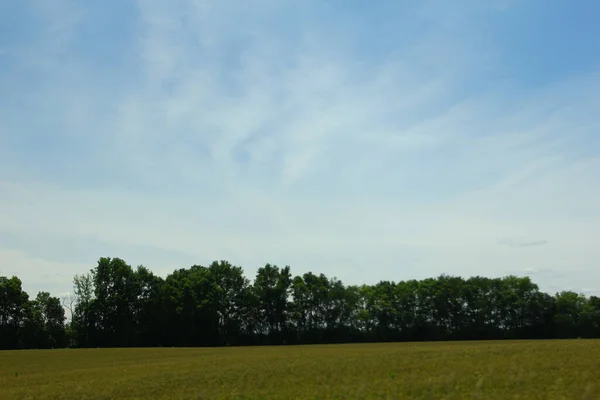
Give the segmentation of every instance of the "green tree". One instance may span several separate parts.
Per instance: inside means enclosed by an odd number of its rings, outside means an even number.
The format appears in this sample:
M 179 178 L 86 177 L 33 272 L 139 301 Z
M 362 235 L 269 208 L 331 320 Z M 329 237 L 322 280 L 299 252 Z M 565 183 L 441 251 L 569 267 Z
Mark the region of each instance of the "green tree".
M 142 265 L 134 270 L 121 259 L 101 258 L 92 273 L 76 276 L 74 282 L 75 303 L 70 331 L 76 344 L 84 346 L 124 346 L 128 345 L 207 346 L 253 344 L 310 343 L 377 341 L 579 337 L 600 337 L 600 300 L 596 297 L 587 298 L 573 292 L 561 292 L 554 296 L 542 293 L 529 277 L 508 276 L 503 278 L 472 277 L 468 279 L 445 275 L 427 279 L 396 282 L 382 281 L 374 285 L 346 286 L 338 279 L 310 272 L 292 278 L 289 267 L 282 268 L 269 264 L 259 268 L 252 283 L 245 278 L 242 269 L 223 260 L 213 262 L 208 268 L 198 265 L 175 271 L 162 280 Z M 5 301 L 1 306 L 2 342 L 14 347 L 48 346 L 49 341 L 44 338 L 50 327 L 43 304 L 49 303 L 49 294 L 43 292 L 32 302 L 20 289 L 20 281 L 3 279 L 2 285 Z M 62 324 L 57 313 L 57 328 Z
M 22 288 L 22 282 L 18 277 L 14 276 L 12 278 L 0 277 L 0 348 L 5 349 L 13 349 L 25 347 L 21 336 L 22 330 L 27 322 L 29 302 L 29 296 Z
M 41 339 L 40 347 L 46 347 L 50 348 L 59 347 L 63 347 L 67 344 L 65 328 L 65 310 L 61 304 L 60 299 L 53 297 L 47 292 L 40 292 L 32 303 L 36 315 L 41 321 L 41 334 L 43 335 Z
M 215 303 L 215 297 L 212 292 L 214 286 L 211 277 L 209 269 L 202 266 L 196 265 L 188 269 L 182 269 L 174 272 L 166 278 L 163 289 L 163 295 L 165 329 L 164 339 L 168 345 L 183 345 L 188 346 L 209 345 L 214 346 L 219 344 L 219 315 Z
M 164 281 L 162 278 L 156 276 L 144 266 L 138 266 L 133 276 L 134 283 L 132 286 L 133 293 L 130 298 L 134 298 L 132 305 L 133 313 L 133 325 L 134 333 L 133 344 L 137 346 L 156 346 L 162 344 L 162 321 L 163 313 L 162 292 Z
M 218 326 L 218 334 L 220 339 L 220 343 L 228 345 L 238 343 L 244 330 L 243 320 L 248 317 L 246 310 L 246 302 L 248 298 L 249 282 L 244 276 L 242 268 L 231 265 L 228 261 L 215 261 L 208 268 L 210 286 L 209 291 L 210 305 L 217 314 Z
M 600 338 L 600 298 L 595 296 L 591 296 L 588 300 L 584 306 L 581 318 L 582 329 L 582 333 L 584 337 L 589 338 Z
M 91 272 L 94 285 L 94 300 L 95 310 L 97 314 L 98 328 L 102 339 L 98 344 L 102 346 L 133 346 L 134 333 L 135 307 L 138 296 L 138 287 L 133 269 L 120 258 L 101 258 L 98 262 L 97 267 Z
M 555 334 L 560 338 L 570 338 L 579 337 L 583 334 L 582 329 L 582 316 L 586 308 L 587 300 L 584 295 L 579 294 L 572 291 L 563 291 L 556 294 L 556 313 L 554 319 L 556 329 Z
M 72 309 L 71 323 L 69 327 L 71 343 L 72 346 L 83 347 L 99 345 L 95 342 L 98 335 L 97 313 L 95 308 L 94 287 L 93 277 L 91 273 L 85 273 L 87 274 L 75 275 L 73 281 L 73 285 L 74 305 Z M 73 302 L 68 303 L 73 305 Z
M 257 308 L 254 314 L 257 319 L 258 334 L 268 339 L 271 344 L 283 343 L 290 339 L 288 336 L 288 324 L 291 310 L 289 306 L 289 298 L 291 294 L 291 288 L 292 280 L 289 265 L 281 269 L 275 265 L 267 264 L 263 267 L 258 269 L 252 290 L 256 299 L 255 305 Z

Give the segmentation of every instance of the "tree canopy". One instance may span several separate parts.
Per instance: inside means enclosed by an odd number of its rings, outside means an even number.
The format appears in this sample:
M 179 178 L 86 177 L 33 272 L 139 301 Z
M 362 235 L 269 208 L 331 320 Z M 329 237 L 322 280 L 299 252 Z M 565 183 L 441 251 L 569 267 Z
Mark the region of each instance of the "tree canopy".
M 290 268 L 267 264 L 258 270 L 252 282 L 246 278 L 242 268 L 225 261 L 215 261 L 207 267 L 198 265 L 174 271 L 165 278 L 157 276 L 143 266 L 133 268 L 120 258 L 100 258 L 95 268 L 73 278 L 73 295 L 63 301 L 43 291 L 33 299 L 23 290 L 20 278 L 0 277 L 0 349 L 72 347 L 174 346 L 213 346 L 452 340 L 583 338 L 600 337 L 600 298 L 566 291 L 552 295 L 542 292 L 529 277 L 506 276 L 502 278 L 441 276 L 422 280 L 383 281 L 373 285 L 345 285 L 338 279 L 310 272 L 294 277 Z M 65 307 L 71 316 L 67 323 Z

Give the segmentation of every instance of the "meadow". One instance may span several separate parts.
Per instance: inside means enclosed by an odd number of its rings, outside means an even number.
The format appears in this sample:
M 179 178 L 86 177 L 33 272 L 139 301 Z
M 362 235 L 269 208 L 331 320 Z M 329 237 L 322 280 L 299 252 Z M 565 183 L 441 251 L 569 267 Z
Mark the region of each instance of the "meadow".
M 559 340 L 549 341 L 455 342 L 297 346 L 283 347 L 171 348 L 135 349 L 29 350 L 0 352 L 0 399 L 296 399 L 564 399 L 600 399 L 600 340 Z

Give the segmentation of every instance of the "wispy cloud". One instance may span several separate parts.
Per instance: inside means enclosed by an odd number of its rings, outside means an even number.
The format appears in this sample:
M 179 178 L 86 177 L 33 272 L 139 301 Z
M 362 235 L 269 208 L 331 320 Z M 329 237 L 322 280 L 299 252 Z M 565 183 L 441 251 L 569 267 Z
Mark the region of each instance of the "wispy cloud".
M 504 239 L 499 242 L 499 244 L 507 246 L 516 248 L 523 247 L 536 247 L 543 246 L 548 244 L 548 240 L 536 240 L 514 239 Z
M 600 217 L 597 182 L 600 175 L 599 109 L 600 105 L 600 61 L 584 31 L 566 30 L 582 46 L 589 43 L 589 54 L 572 50 L 572 71 L 551 63 L 553 55 L 542 51 L 534 61 L 522 55 L 542 35 L 524 23 L 547 24 L 543 18 L 562 18 L 557 5 L 542 17 L 533 6 L 511 1 L 446 3 L 424 2 L 409 6 L 390 2 L 373 7 L 317 2 L 290 3 L 265 0 L 245 6 L 233 2 L 193 1 L 139 1 L 135 7 L 114 0 L 96 5 L 65 1 L 12 6 L 19 21 L 0 41 L 0 91 L 8 94 L 0 103 L 0 187 L 0 236 L 5 238 L 0 254 L 4 271 L 16 272 L 37 291 L 45 286 L 36 276 L 55 273 L 57 292 L 69 291 L 71 273 L 87 271 L 100 256 L 120 256 L 164 274 L 175 268 L 222 258 L 243 265 L 249 274 L 266 261 L 292 265 L 296 273 L 313 270 L 337 276 L 349 283 L 431 276 L 438 273 L 500 275 L 509 270 L 544 269 L 580 272 L 567 277 L 539 276 L 542 288 L 562 283 L 583 288 L 600 274 L 596 270 L 600 252 L 594 242 Z M 535 70 L 544 71 L 544 78 L 532 79 Z M 35 26 L 28 33 L 18 26 Z

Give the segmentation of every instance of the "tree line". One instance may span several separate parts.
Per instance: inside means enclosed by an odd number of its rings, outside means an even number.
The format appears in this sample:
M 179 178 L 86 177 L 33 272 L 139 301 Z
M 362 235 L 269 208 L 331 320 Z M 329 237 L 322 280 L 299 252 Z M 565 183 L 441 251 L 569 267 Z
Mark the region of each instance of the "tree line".
M 59 299 L 44 291 L 31 300 L 18 277 L 0 277 L 0 349 L 72 347 L 193 346 L 263 345 L 406 341 L 579 338 L 600 337 L 600 298 L 566 291 L 550 295 L 541 291 L 529 277 L 509 276 L 495 279 L 477 276 L 467 279 L 445 275 L 434 278 L 396 282 L 382 281 L 374 285 L 344 285 L 340 280 L 311 272 L 293 277 L 289 266 L 281 268 L 268 264 L 258 270 L 253 282 L 246 278 L 241 268 L 224 261 L 215 261 L 207 267 L 197 265 L 174 271 L 163 279 L 142 266 L 134 269 L 120 258 L 101 258 L 94 269 L 73 278 L 73 295 Z

